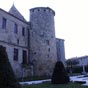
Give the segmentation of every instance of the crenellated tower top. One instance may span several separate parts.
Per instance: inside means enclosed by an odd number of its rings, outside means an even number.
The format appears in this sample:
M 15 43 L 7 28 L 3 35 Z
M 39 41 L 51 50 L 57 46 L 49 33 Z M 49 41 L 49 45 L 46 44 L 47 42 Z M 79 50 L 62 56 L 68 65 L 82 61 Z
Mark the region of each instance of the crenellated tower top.
M 55 13 L 54 10 L 50 9 L 52 8 L 46 7 L 38 7 L 30 9 L 30 12 L 43 12 L 52 13 L 55 17 Z

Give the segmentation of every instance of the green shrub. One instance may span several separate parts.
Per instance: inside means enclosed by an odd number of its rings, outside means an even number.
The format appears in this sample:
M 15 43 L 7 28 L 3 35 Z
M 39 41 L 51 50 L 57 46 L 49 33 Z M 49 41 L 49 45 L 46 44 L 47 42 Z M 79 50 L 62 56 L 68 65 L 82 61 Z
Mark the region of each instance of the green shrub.
M 85 84 L 87 82 L 85 81 L 76 81 L 73 83 Z
M 85 71 L 88 72 L 88 65 L 86 66 L 85 67 Z
M 73 69 L 73 73 L 82 73 L 83 69 L 82 66 L 75 66 L 77 67 L 73 67 L 72 71 Z
M 27 76 L 29 77 L 25 77 L 24 76 L 23 81 L 30 81 L 43 80 L 50 79 L 52 77 L 40 76 Z M 22 81 L 22 78 L 19 78 L 18 81 Z
M 76 66 L 72 68 L 72 73 L 82 73 L 83 71 L 83 67 L 81 66 Z M 88 72 L 88 65 L 86 66 L 85 67 L 85 71 Z M 66 68 L 68 73 L 69 73 L 69 71 L 70 67 L 68 67 Z
M 83 69 L 82 66 L 75 66 L 71 68 L 69 67 L 66 68 L 67 72 L 70 73 L 69 70 L 71 69 L 72 70 L 72 74 L 75 73 L 82 73 Z
M 5 47 L 4 47 L 0 45 L 0 88 L 21 88 L 21 87 L 18 83 L 16 79 L 13 71 L 9 62 L 9 60 L 6 52 Z
M 63 63 L 60 61 L 56 62 L 56 63 L 53 73 L 51 82 L 53 83 L 51 84 L 62 84 L 70 82 L 69 81 L 69 76 L 68 76 L 66 71 L 65 70 Z

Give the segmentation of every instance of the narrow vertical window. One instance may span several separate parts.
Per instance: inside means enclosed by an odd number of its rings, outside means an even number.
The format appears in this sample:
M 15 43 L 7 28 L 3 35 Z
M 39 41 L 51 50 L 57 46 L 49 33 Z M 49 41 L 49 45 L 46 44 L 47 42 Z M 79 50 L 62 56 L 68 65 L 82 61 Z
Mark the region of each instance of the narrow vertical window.
M 18 26 L 15 22 L 14 27 L 14 33 L 16 33 L 17 35 L 18 30 Z
M 27 64 L 27 51 L 23 50 L 23 64 Z
M 48 48 L 49 53 L 50 52 L 50 48 Z
M 49 54 L 47 56 L 49 59 Z
M 17 39 L 17 44 L 19 44 L 19 39 Z
M 3 18 L 2 21 L 2 29 L 6 29 L 6 20 L 7 22 L 6 18 Z
M 25 29 L 26 28 L 22 27 L 22 35 L 25 36 Z
M 14 61 L 18 61 L 18 49 L 14 48 Z
M 50 44 L 49 40 L 46 40 L 47 45 L 51 45 Z

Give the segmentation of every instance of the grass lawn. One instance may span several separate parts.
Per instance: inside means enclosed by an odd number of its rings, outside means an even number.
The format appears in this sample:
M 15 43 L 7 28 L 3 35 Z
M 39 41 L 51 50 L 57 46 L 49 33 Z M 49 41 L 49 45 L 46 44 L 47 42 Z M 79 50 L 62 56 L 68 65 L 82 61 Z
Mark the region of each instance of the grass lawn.
M 62 84 L 52 84 L 49 82 L 45 82 L 47 83 L 38 84 L 26 85 L 23 86 L 23 88 L 88 88 L 88 86 L 82 86 L 81 84 L 75 83 Z

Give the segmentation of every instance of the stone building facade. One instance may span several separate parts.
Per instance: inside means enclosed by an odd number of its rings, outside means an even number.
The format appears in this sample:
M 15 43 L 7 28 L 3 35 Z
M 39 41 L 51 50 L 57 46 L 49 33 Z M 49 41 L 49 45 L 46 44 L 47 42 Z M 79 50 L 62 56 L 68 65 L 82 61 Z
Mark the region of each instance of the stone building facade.
M 17 16 L 18 13 L 15 7 L 13 6 L 10 10 L 9 12 L 3 11 L 5 10 L 0 9 L 0 45 L 2 45 L 7 48 L 6 49 L 8 55 L 9 61 L 10 61 L 14 71 L 15 71 L 15 72 L 17 76 L 21 76 L 20 74 L 22 73 L 21 66 L 19 66 L 27 60 L 23 60 L 25 59 L 28 59 L 28 57 L 24 58 L 26 56 L 28 56 L 28 39 L 27 41 L 28 37 L 28 36 L 27 32 L 28 34 L 27 30 L 28 32 L 27 27 L 29 26 L 27 22 L 21 17 L 22 18 L 17 18 L 21 16 Z M 12 10 L 16 13 L 13 15 L 11 9 Z M 24 35 L 23 33 L 24 30 Z M 27 55 L 25 55 L 26 53 Z
M 78 64 L 75 66 L 87 66 L 88 64 L 88 56 L 87 55 L 79 57 L 68 58 L 73 61 L 74 59 L 74 61 L 78 61 Z
M 15 73 L 17 77 L 28 76 L 36 75 L 37 76 L 41 76 L 45 75 L 48 76 L 52 74 L 53 68 L 57 59 L 57 55 L 56 42 L 55 33 L 54 20 L 55 12 L 51 9 L 48 7 L 39 7 L 30 9 L 30 22 L 27 22 L 17 9 L 16 9 L 14 5 L 13 5 L 9 11 L 10 12 L 3 11 L 5 10 L 0 9 L 0 45 L 2 45 L 7 48 L 6 49 L 8 56 L 10 62 Z

